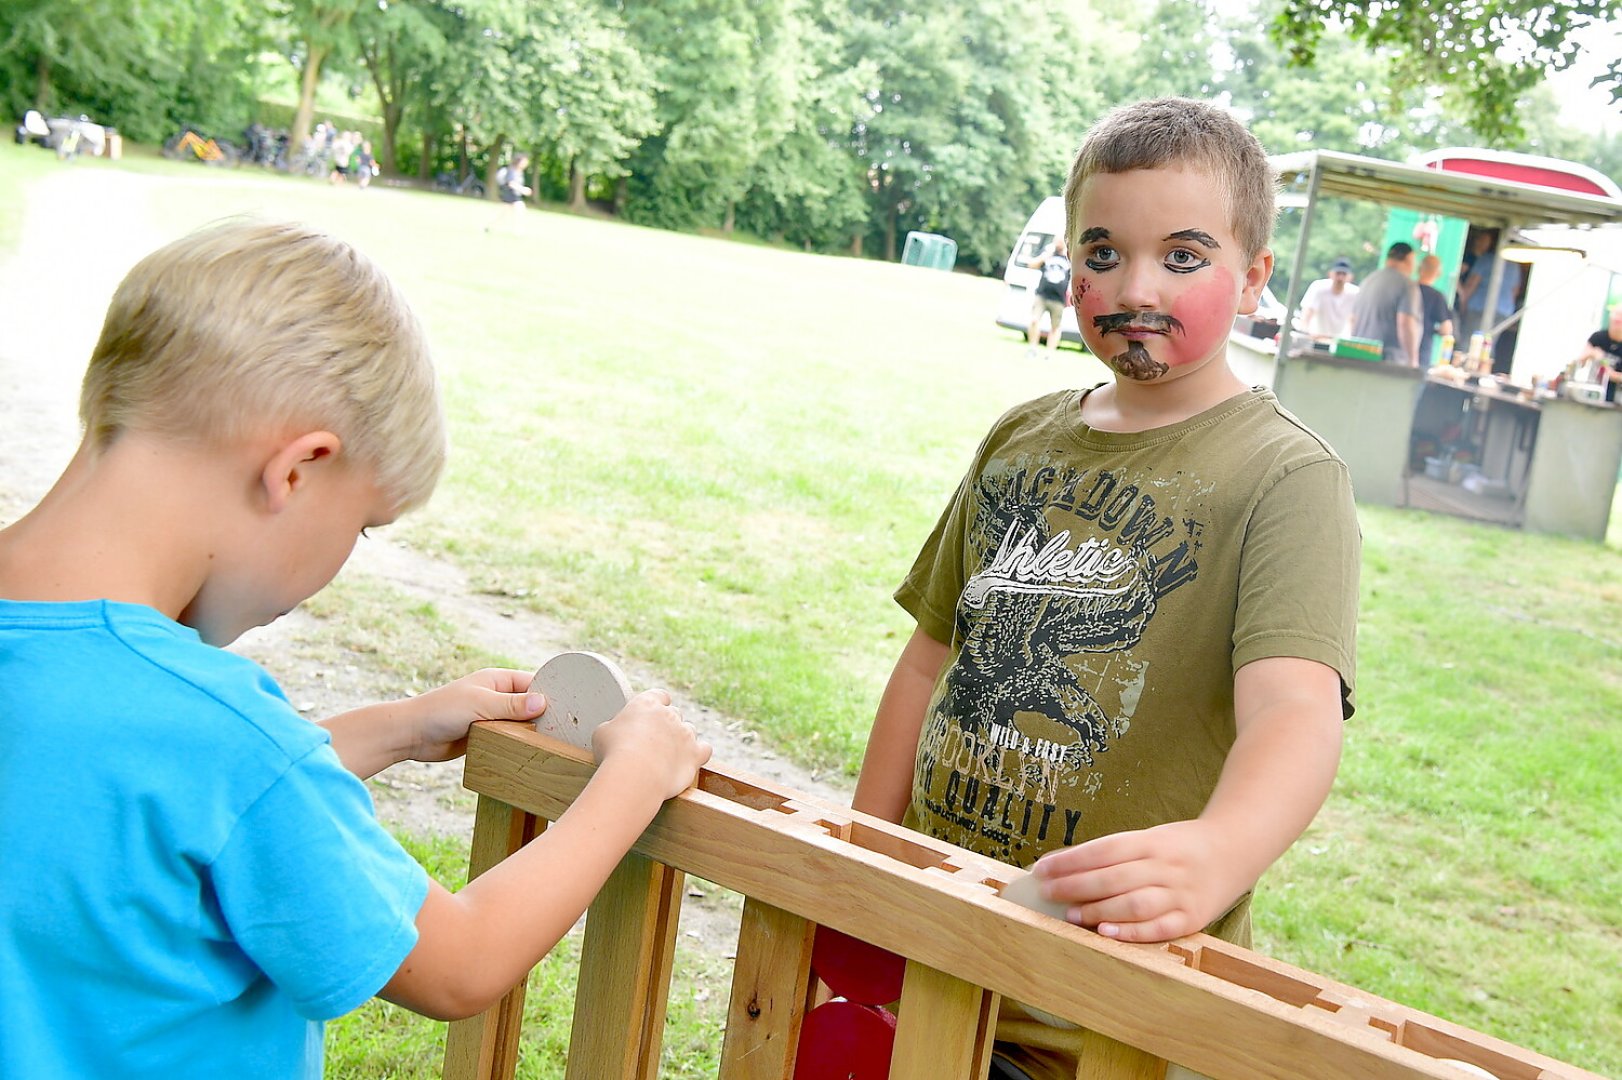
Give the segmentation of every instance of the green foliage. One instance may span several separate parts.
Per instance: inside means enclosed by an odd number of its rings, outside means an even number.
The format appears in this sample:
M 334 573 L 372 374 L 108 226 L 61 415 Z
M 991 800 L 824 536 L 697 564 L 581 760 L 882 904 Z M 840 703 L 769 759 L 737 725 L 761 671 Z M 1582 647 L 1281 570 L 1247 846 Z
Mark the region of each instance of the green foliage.
M 1621 135 L 1564 128 L 1550 91 L 1527 75 L 1565 66 L 1573 52 L 1569 30 L 1622 10 L 1622 0 L 1565 0 L 1557 5 L 1358 4 L 1343 0 L 1259 0 L 1224 23 L 1213 1 L 944 0 L 925 10 L 886 0 L 675 0 L 651 5 L 609 0 L 275 0 L 6 0 L 7 20 L 0 32 L 0 96 L 15 114 L 38 101 L 51 110 L 86 113 L 138 141 L 159 141 L 187 122 L 228 138 L 268 112 L 256 106 L 269 64 L 303 107 L 273 126 L 308 125 L 318 91 L 380 118 L 371 133 L 384 167 L 395 172 L 492 174 L 517 148 L 531 152 L 533 184 L 544 198 L 599 203 L 629 221 L 683 230 L 739 230 L 806 249 L 897 258 L 909 230 L 943 233 L 957 242 L 960 267 L 998 273 L 1020 224 L 1043 197 L 1058 192 L 1076 142 L 1107 106 L 1168 93 L 1231 101 L 1273 153 L 1315 146 L 1401 160 L 1434 147 L 1478 142 L 1585 162 L 1615 177 L 1622 173 Z M 1312 267 L 1344 253 L 1358 263 L 1379 227 L 1373 208 L 1325 208 L 1313 233 Z
M 1569 40 L 1574 31 L 1622 16 L 1619 0 L 1517 0 L 1488 4 L 1466 0 L 1432 3 L 1367 3 L 1360 0 L 1287 0 L 1269 26 L 1274 41 L 1287 50 L 1293 63 L 1308 64 L 1318 57 L 1329 27 L 1343 27 L 1350 38 L 1379 53 L 1389 64 L 1393 82 L 1402 87 L 1449 87 L 1454 91 L 1476 133 L 1493 143 L 1516 140 L 1525 133 L 1518 111 L 1521 100 L 1551 72 L 1565 69 L 1577 57 L 1576 47 Z M 1613 60 L 1605 79 L 1615 99 L 1622 105 L 1622 61 Z
M 0 39 L 0 95 L 12 116 L 34 107 L 50 114 L 85 114 L 135 140 L 159 142 L 185 122 L 234 135 L 248 120 L 254 96 L 247 57 L 258 43 L 256 24 L 244 0 L 195 0 L 181 4 L 131 3 L 114 0 L 9 0 L 5 33 Z

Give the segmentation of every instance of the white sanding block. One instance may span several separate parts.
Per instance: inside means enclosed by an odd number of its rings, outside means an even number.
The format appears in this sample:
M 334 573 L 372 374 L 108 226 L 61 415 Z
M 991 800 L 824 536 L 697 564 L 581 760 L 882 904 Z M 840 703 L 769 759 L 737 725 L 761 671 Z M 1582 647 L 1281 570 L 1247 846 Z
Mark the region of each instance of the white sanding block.
M 580 748 L 592 750 L 592 735 L 596 728 L 618 714 L 632 695 L 628 680 L 613 661 L 599 654 L 582 651 L 560 653 L 544 663 L 535 673 L 530 689 L 542 693 L 546 699 L 546 709 L 535 721 L 536 731 Z
M 1040 893 L 1037 879 L 1028 872 L 1010 881 L 1002 890 L 999 895 L 1016 904 L 1064 921 L 1069 905 L 1047 899 Z

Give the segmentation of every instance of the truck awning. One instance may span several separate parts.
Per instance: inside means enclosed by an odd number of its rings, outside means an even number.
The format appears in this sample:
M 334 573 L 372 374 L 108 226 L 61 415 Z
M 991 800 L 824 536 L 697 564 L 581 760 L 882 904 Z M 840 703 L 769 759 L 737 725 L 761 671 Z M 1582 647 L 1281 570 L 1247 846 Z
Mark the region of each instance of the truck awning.
M 1580 227 L 1622 224 L 1622 200 L 1557 190 L 1460 172 L 1454 172 L 1331 151 L 1313 150 L 1270 157 L 1286 196 L 1301 193 L 1316 198 L 1335 196 L 1461 218 L 1476 225 L 1515 228 L 1559 225 Z

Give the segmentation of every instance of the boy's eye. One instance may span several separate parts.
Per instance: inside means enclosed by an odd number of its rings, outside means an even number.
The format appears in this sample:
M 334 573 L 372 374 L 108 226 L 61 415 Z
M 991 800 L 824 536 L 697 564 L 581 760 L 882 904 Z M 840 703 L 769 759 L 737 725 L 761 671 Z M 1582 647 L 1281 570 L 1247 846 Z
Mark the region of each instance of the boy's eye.
M 1096 271 L 1104 271 L 1112 268 L 1118 263 L 1118 254 L 1113 248 L 1106 246 L 1098 246 L 1089 251 L 1084 261 L 1087 267 Z
M 1210 260 L 1186 248 L 1177 248 L 1168 253 L 1165 260 L 1166 267 L 1173 272 L 1182 273 L 1188 273 L 1210 265 Z

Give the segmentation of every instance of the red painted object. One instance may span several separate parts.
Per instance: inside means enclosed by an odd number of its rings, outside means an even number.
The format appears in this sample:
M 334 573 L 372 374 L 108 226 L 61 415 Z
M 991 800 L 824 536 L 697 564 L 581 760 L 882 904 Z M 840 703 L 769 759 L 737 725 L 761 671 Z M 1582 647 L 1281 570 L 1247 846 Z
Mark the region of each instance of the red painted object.
M 820 1005 L 807 1014 L 802 1027 L 793 1080 L 887 1080 L 895 1038 L 896 1017 L 885 1009 L 849 1001 L 833 1000 Z
M 1586 166 L 1547 157 L 1474 148 L 1447 148 L 1428 152 L 1416 158 L 1415 162 L 1440 171 L 1479 176 L 1492 179 L 1591 196 L 1618 198 L 1622 192 L 1609 178 Z
M 812 970 L 835 995 L 863 1005 L 885 1005 L 900 999 L 905 970 L 905 958 L 825 926 L 819 926 L 814 940 L 811 964 Z

